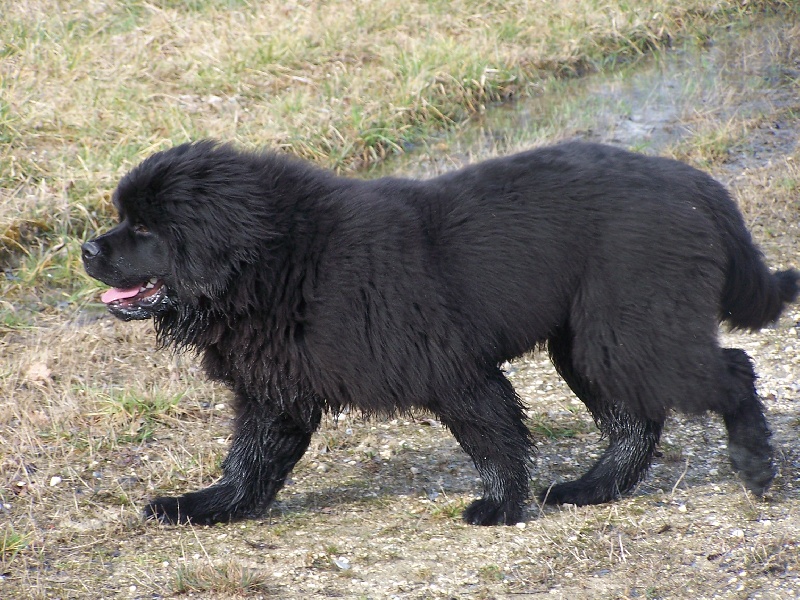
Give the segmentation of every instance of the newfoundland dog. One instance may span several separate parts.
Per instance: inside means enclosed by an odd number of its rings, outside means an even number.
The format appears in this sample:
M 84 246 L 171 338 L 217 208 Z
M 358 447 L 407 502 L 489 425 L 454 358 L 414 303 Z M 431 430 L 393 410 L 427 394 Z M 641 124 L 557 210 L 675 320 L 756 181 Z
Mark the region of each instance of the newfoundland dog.
M 209 140 L 181 145 L 147 158 L 122 179 L 113 197 L 120 224 L 81 247 L 87 273 L 113 288 L 101 296 L 111 313 L 124 320 L 153 318 L 160 345 L 196 350 L 209 377 L 227 384 L 235 397 L 235 434 L 219 480 L 205 490 L 151 500 L 144 513 L 163 522 L 213 523 L 263 515 L 306 448 L 324 413 L 355 407 L 368 414 L 388 414 L 420 408 L 432 412 L 452 433 L 472 459 L 483 481 L 483 497 L 469 504 L 463 519 L 477 525 L 513 524 L 521 520 L 528 500 L 531 436 L 525 424 L 522 402 L 498 365 L 545 345 L 558 371 L 590 411 L 609 444 L 603 455 L 581 479 L 552 486 L 540 496 L 548 503 L 598 504 L 631 490 L 647 470 L 669 410 L 719 413 L 727 428 L 730 459 L 749 490 L 761 495 L 775 475 L 769 429 L 754 387 L 754 368 L 744 351 L 718 345 L 718 323 L 755 330 L 777 319 L 785 304 L 797 298 L 799 274 L 793 270 L 770 273 L 727 191 L 711 177 L 682 163 L 595 144 L 571 142 L 486 161 L 424 181 L 396 178 L 361 180 L 340 177 L 281 154 L 245 152 Z

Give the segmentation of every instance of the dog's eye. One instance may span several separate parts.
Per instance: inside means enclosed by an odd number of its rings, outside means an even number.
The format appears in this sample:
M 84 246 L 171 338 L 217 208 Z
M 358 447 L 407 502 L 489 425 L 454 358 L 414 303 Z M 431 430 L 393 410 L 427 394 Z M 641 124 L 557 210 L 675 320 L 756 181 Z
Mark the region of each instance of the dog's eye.
M 136 224 L 133 228 L 134 233 L 140 235 L 146 235 L 150 233 L 150 231 L 145 225 L 141 224 Z

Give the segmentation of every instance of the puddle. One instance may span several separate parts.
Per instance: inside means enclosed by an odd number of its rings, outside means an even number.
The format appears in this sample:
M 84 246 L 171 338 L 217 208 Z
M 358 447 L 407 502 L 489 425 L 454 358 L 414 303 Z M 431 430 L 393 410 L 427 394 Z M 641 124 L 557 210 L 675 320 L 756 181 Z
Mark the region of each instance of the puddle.
M 511 104 L 488 108 L 484 114 L 451 132 L 422 144 L 403 155 L 371 170 L 369 176 L 404 173 L 416 176 L 430 176 L 488 156 L 504 154 L 558 139 L 579 138 L 609 143 L 652 154 L 661 153 L 695 134 L 700 126 L 710 118 L 721 123 L 744 119 L 757 119 L 780 109 L 798 105 L 800 89 L 800 27 L 787 20 L 764 20 L 748 29 L 721 33 L 704 48 L 687 45 L 662 53 L 643 63 L 577 79 L 549 81 L 540 95 Z M 763 141 L 751 140 L 740 157 L 732 157 L 732 162 L 753 161 L 760 163 L 774 155 L 788 153 L 798 142 L 800 127 L 795 117 L 784 122 L 767 123 Z

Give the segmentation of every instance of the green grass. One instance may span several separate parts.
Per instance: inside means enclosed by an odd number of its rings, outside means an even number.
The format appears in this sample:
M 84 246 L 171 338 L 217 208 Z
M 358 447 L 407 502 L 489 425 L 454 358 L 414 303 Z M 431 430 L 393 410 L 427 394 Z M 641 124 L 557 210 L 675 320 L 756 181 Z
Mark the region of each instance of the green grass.
M 7 525 L 0 535 L 0 556 L 3 565 L 13 560 L 17 554 L 29 546 L 32 535 L 29 533 L 21 533 L 15 530 L 13 526 Z
M 468 504 L 461 500 L 448 500 L 446 501 L 433 504 L 431 512 L 432 517 L 451 521 L 460 522 L 462 518 L 462 514 Z
M 177 407 L 184 395 L 183 393 L 169 394 L 164 394 L 156 390 L 152 390 L 145 394 L 126 388 L 121 388 L 106 392 L 89 389 L 83 390 L 81 394 L 89 400 L 93 397 L 97 408 L 96 414 L 109 424 L 113 425 L 113 429 L 124 435 L 126 441 L 144 441 L 152 435 L 152 430 L 155 423 L 163 420 L 174 414 Z
M 489 582 L 498 582 L 504 580 L 504 574 L 502 568 L 494 564 L 482 565 L 478 570 L 479 577 L 483 580 Z

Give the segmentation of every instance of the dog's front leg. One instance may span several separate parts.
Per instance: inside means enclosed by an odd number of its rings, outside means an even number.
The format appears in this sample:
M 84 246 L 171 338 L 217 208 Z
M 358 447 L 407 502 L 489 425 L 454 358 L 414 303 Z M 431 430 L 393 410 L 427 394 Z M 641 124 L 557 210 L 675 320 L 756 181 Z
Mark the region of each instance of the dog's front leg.
M 312 435 L 319 425 L 321 418 L 321 404 L 307 401 L 297 415 L 276 411 L 274 405 L 261 403 L 240 396 L 234 438 L 228 454 L 223 463 L 223 475 L 219 481 L 207 488 L 177 497 L 160 497 L 152 500 L 144 510 L 145 517 L 167 523 L 181 523 L 210 524 L 260 516 L 267 509 L 284 483 L 288 475 L 307 449 Z

